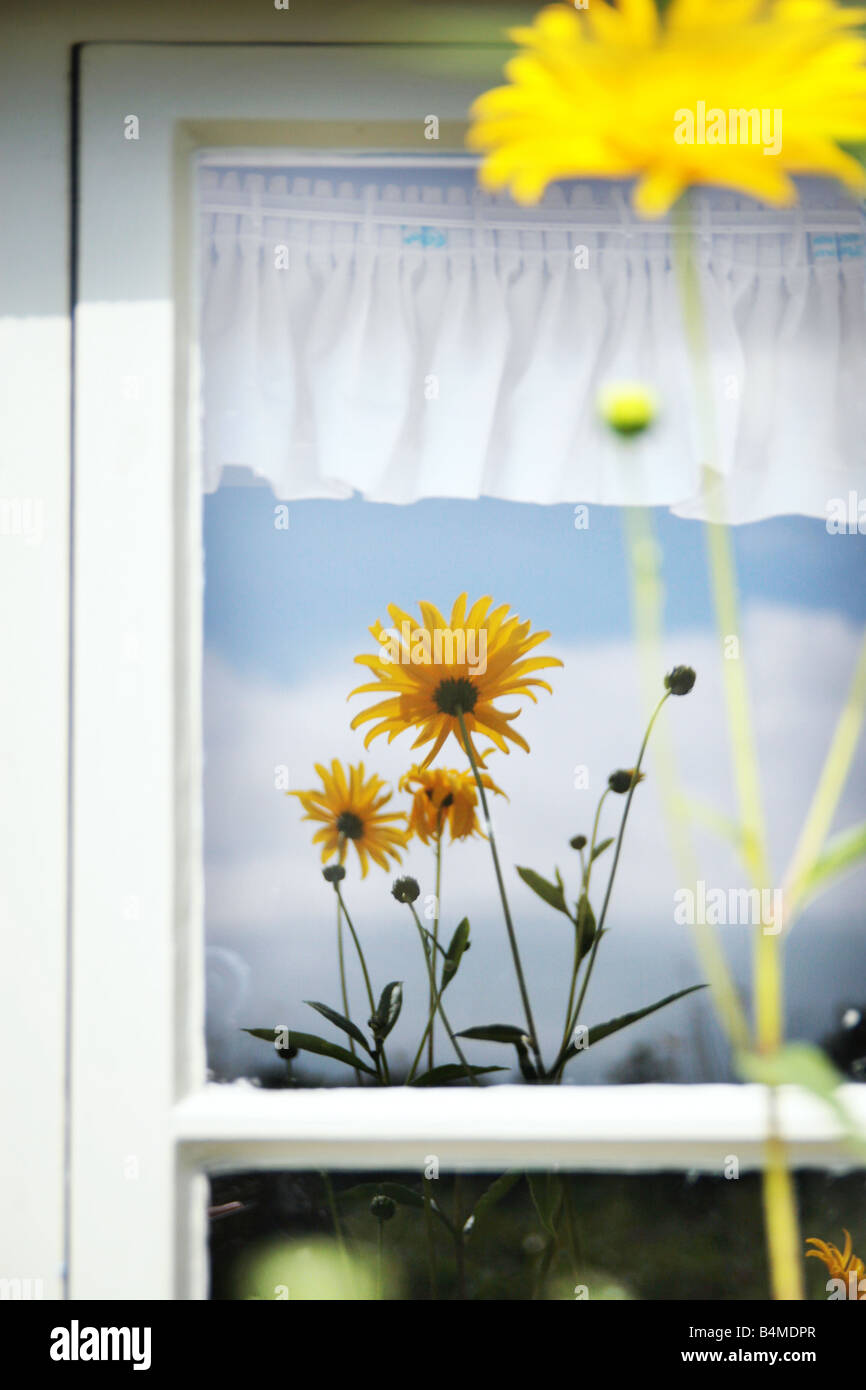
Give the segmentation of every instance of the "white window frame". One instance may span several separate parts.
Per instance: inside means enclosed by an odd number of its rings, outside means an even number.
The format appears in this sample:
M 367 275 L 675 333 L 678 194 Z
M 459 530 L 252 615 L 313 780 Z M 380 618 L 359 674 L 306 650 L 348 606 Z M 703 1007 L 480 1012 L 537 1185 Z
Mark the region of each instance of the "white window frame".
M 202 604 L 196 320 L 193 304 L 193 154 L 213 147 L 431 151 L 423 135 L 426 115 L 440 116 L 440 152 L 458 152 L 467 108 L 476 91 L 498 80 L 505 49 L 475 50 L 474 77 L 460 77 L 455 45 L 98 45 L 82 48 L 78 102 L 79 214 L 74 349 L 73 709 L 69 1293 L 72 1298 L 206 1298 L 206 1173 L 231 1168 L 418 1168 L 430 1152 L 447 1168 L 563 1167 L 630 1170 L 667 1168 L 721 1171 L 726 1155 L 737 1154 L 742 1170 L 760 1165 L 768 1097 L 756 1086 L 492 1088 L 484 1092 L 363 1091 L 267 1092 L 248 1085 L 206 1086 L 203 1038 L 203 906 L 200 697 Z M 803 1094 L 783 1092 L 778 1113 L 795 1162 L 819 1166 L 853 1166 L 828 1111 Z M 852 1085 L 849 1101 L 866 1123 L 866 1094 Z M 138 140 L 124 138 L 128 116 L 138 117 Z

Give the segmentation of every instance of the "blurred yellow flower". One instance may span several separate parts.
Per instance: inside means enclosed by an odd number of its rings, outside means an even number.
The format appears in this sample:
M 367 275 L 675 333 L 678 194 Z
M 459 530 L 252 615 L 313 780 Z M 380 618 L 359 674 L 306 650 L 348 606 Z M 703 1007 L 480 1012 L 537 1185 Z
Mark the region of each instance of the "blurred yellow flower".
M 566 3 L 544 7 L 531 27 L 511 31 L 522 51 L 505 67 L 509 85 L 484 93 L 474 104 L 469 146 L 485 152 L 480 178 L 486 189 L 509 188 L 518 202 L 535 203 L 552 180 L 576 178 L 637 178 L 634 204 L 643 215 L 660 216 L 692 184 L 722 185 L 780 206 L 797 200 L 789 174 L 832 175 L 860 193 L 866 186 L 863 167 L 838 144 L 866 140 L 866 40 L 853 30 L 866 16 L 866 10 L 839 7 L 833 0 L 673 0 L 662 19 L 653 0 L 593 0 L 581 11 Z
M 806 1251 L 806 1257 L 816 1257 L 825 1264 L 832 1279 L 840 1279 L 847 1284 L 851 1273 L 856 1274 L 855 1288 L 866 1275 L 866 1268 L 862 1259 L 852 1254 L 852 1240 L 849 1232 L 844 1229 L 845 1247 L 843 1253 L 834 1245 L 815 1238 L 808 1238 L 806 1244 L 815 1245 L 815 1249 Z
M 455 600 L 449 625 L 434 604 L 420 602 L 421 624 L 394 605 L 387 607 L 394 626 L 386 630 L 378 621 L 369 629 L 380 645 L 377 653 L 358 655 L 354 661 L 369 668 L 374 680 L 353 690 L 350 697 L 364 692 L 389 695 L 352 719 L 352 729 L 372 720 L 376 721 L 365 737 L 365 747 L 379 734 L 387 733 L 389 742 L 406 729 L 418 729 L 415 748 L 431 741 L 433 745 L 420 766 L 427 767 L 452 732 L 461 743 L 458 711 L 462 711 L 470 742 L 474 734 L 486 736 L 503 752 L 509 752 L 507 739 L 528 751 L 528 744 L 510 725 L 521 711 L 500 712 L 492 702 L 500 697 L 523 694 L 535 701 L 534 686 L 550 691 L 550 685 L 529 674 L 540 669 L 563 664 L 553 657 L 527 658 L 527 653 L 549 637 L 549 632 L 530 633 L 530 622 L 522 622 L 505 604 L 490 612 L 492 598 L 480 597 L 467 613 L 467 594 Z
M 422 768 L 415 765 L 401 779 L 399 785 L 401 791 L 411 792 L 413 798 L 409 818 L 409 834 L 415 834 L 425 844 L 438 840 L 446 828 L 450 831 L 451 841 L 468 838 L 475 834 L 483 835 L 476 813 L 478 800 L 477 790 L 471 769 L 461 772 L 455 769 L 435 768 Z M 495 784 L 489 774 L 483 771 L 479 774 L 485 788 L 499 795 L 505 795 Z
M 365 779 L 364 764 L 348 767 L 348 778 L 340 762 L 334 758 L 330 771 L 321 764 L 314 765 L 322 783 L 322 789 L 289 791 L 285 794 L 298 797 L 306 813 L 302 819 L 322 822 L 323 826 L 313 835 L 313 843 L 322 845 L 322 862 L 336 855 L 340 863 L 344 863 L 349 842 L 353 844 L 358 855 L 363 878 L 368 872 L 368 857 L 385 870 L 390 869 L 389 857 L 400 863 L 400 851 L 406 847 L 408 836 L 405 813 L 382 813 L 381 808 L 391 800 L 391 792 L 382 789 L 387 785 L 377 775 Z

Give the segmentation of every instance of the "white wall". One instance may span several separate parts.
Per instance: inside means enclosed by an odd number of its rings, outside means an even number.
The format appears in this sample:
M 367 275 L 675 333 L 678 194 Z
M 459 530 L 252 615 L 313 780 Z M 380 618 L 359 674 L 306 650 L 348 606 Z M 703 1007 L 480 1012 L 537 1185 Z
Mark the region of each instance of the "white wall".
M 121 7 L 107 0 L 70 5 L 67 0 L 50 0 L 37 6 L 19 5 L 0 19 L 0 484 L 0 631 L 3 637 L 0 701 L 0 926 L 4 948 L 0 965 L 0 1278 L 41 1279 L 45 1298 L 60 1297 L 63 1250 L 63 1100 L 66 1072 L 66 971 L 69 496 L 69 303 L 70 75 L 73 45 L 93 41 L 239 42 L 494 41 L 507 23 L 525 20 L 537 6 L 407 0 L 368 4 L 350 0 L 290 0 L 289 10 L 277 10 L 269 0 L 199 0 L 181 5 L 165 0 Z

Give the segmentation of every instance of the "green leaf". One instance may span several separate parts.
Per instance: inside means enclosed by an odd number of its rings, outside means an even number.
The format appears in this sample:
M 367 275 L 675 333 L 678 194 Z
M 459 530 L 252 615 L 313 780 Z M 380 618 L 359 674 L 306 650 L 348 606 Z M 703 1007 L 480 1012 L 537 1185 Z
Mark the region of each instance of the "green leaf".
M 611 846 L 614 842 L 614 838 L 610 837 L 596 845 L 592 853 L 590 862 L 593 862 Z
M 382 992 L 375 1012 L 369 1021 L 372 1033 L 377 1042 L 382 1042 L 388 1035 L 397 1021 L 402 1007 L 402 982 L 394 981 L 386 985 Z
M 510 1044 L 516 1047 L 520 1071 L 526 1081 L 536 1081 L 538 1077 L 530 1057 L 528 1048 L 529 1038 L 524 1029 L 511 1025 L 496 1024 L 470 1028 L 457 1035 L 465 1038 Z
M 739 1054 L 737 1061 L 739 1071 L 746 1080 L 769 1086 L 794 1085 L 808 1091 L 826 1103 L 835 1115 L 850 1144 L 861 1154 L 866 1153 L 866 1138 L 838 1094 L 838 1089 L 846 1080 L 821 1049 L 809 1043 L 792 1043 L 767 1056 L 748 1053 Z
M 424 1203 L 422 1195 L 401 1184 L 389 1182 L 377 1183 L 373 1181 L 356 1185 L 339 1193 L 338 1197 L 339 1201 L 361 1199 L 367 1197 L 372 1198 L 378 1195 L 383 1195 L 389 1197 L 397 1204 L 417 1209 L 423 1209 Z
M 375 1071 L 345 1048 L 314 1035 L 289 1030 L 288 1039 L 290 1046 L 307 1052 L 337 1060 L 373 1076 L 378 1075 Z M 250 1035 L 265 1039 L 273 1044 L 274 1038 L 273 1029 L 244 1029 Z
M 414 1086 L 428 1086 L 447 1085 L 454 1081 L 467 1080 L 467 1071 L 461 1064 L 457 1063 L 440 1065 L 425 1073 L 415 1078 L 407 1084 Z M 474 1077 L 495 1072 L 507 1070 L 507 1068 L 496 1066 L 470 1066 L 469 1070 Z
M 521 879 L 546 903 L 570 917 L 570 912 L 566 902 L 561 880 L 556 884 L 552 883 L 531 869 L 517 866 L 517 872 Z
M 596 936 L 596 920 L 589 901 L 584 892 L 577 903 L 577 926 L 579 945 L 579 960 L 582 960 L 592 947 Z
M 804 899 L 812 899 L 832 879 L 852 868 L 866 856 L 866 821 L 842 832 L 828 841 L 823 850 L 795 887 Z
M 241 1030 L 247 1032 L 249 1035 L 270 1043 L 281 1057 L 286 1057 L 288 1048 L 276 1047 L 277 1034 L 287 1031 L 280 1027 L 274 1028 L 262 1028 L 250 1029 L 246 1028 Z
M 472 1027 L 457 1034 L 457 1037 L 514 1044 L 526 1042 L 528 1036 L 525 1029 L 510 1025 L 496 1024 L 492 1025 Z
M 370 1047 L 359 1027 L 349 1019 L 324 1004 L 317 1001 L 308 1001 L 303 1001 L 345 1032 L 361 1045 L 372 1056 Z
M 501 1175 L 484 1192 L 476 1203 L 472 1213 L 464 1225 L 464 1231 L 470 1228 L 471 1221 L 472 1227 L 490 1211 L 514 1186 L 523 1175 L 519 1172 L 511 1171 Z
M 456 974 L 465 951 L 469 949 L 470 943 L 470 926 L 468 918 L 463 918 L 455 930 L 448 948 L 442 974 L 440 993 L 442 993 Z
M 644 1018 L 666 1006 L 698 990 L 708 988 L 703 983 L 676 992 L 651 1005 L 627 1014 L 617 1017 L 602 1024 L 592 1026 L 588 1029 L 585 1046 L 578 1049 L 573 1042 L 569 1044 L 566 1053 L 566 1061 L 590 1046 Z
M 557 1175 L 553 1173 L 539 1174 L 527 1173 L 527 1179 L 533 1203 L 543 1228 L 552 1238 L 556 1236 L 555 1223 L 556 1215 L 562 1199 L 562 1190 L 561 1183 Z

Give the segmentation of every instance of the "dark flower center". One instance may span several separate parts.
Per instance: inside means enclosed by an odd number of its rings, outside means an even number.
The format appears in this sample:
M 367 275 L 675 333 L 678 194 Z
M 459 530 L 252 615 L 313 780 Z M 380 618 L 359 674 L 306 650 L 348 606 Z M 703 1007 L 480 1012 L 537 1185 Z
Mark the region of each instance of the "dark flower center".
M 469 679 L 463 677 L 445 679 L 439 685 L 434 694 L 434 700 L 439 710 L 445 714 L 456 718 L 458 707 L 465 713 L 472 711 L 476 703 L 478 695 L 477 689 Z
M 339 833 L 352 840 L 360 839 L 364 832 L 364 826 L 362 820 L 355 814 L 349 811 L 345 811 L 338 816 L 336 823 L 336 827 Z

